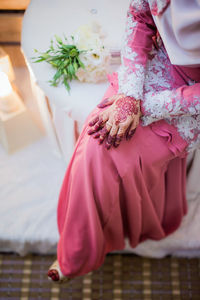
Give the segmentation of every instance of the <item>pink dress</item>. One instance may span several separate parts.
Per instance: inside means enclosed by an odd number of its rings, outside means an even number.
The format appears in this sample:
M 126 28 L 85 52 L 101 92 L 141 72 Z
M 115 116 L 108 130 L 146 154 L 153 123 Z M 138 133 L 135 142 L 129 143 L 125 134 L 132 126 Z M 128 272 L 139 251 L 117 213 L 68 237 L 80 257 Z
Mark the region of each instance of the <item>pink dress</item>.
M 88 117 L 84 125 L 65 175 L 60 193 L 57 213 L 58 227 L 60 236 L 57 249 L 58 260 L 63 274 L 70 277 L 84 274 L 96 269 L 101 266 L 107 253 L 114 250 L 121 250 L 125 247 L 124 238 L 127 237 L 132 247 L 146 239 L 162 239 L 177 229 L 187 211 L 187 205 L 185 196 L 186 162 L 187 151 L 197 146 L 200 132 L 194 124 L 188 123 L 191 118 L 198 123 L 200 100 L 199 83 L 200 79 L 196 68 L 191 69 L 172 66 L 162 43 L 156 31 L 148 1 L 132 1 L 127 16 L 127 24 L 126 39 L 122 53 L 122 64 L 117 72 L 110 76 L 110 86 L 103 98 L 122 92 L 141 100 L 141 106 L 143 115 L 134 135 L 129 141 L 123 140 L 118 148 L 112 148 L 108 151 L 103 145 L 98 145 L 97 141 L 87 134 L 89 128 L 88 123 L 102 108 L 95 108 Z M 141 7 L 134 6 L 135 2 L 141 2 Z M 154 5 L 152 12 L 157 11 Z

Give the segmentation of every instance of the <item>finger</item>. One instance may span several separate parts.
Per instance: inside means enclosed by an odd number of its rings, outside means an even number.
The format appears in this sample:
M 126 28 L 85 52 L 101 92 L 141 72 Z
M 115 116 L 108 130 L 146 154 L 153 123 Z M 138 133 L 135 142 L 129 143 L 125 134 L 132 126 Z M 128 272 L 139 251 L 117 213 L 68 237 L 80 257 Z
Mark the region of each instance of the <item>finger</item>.
M 137 120 L 133 120 L 135 121 L 132 123 L 130 128 L 126 136 L 126 139 L 129 140 L 132 138 L 135 133 L 137 127 L 139 123 L 139 120 L 135 119 Z
M 108 151 L 113 145 L 114 145 L 116 137 L 118 131 L 118 127 L 119 126 L 113 125 L 110 131 L 110 132 L 107 137 L 105 142 L 105 146 Z
M 103 108 L 112 104 L 114 102 L 109 100 L 111 99 L 107 98 L 105 99 L 100 103 L 96 106 L 99 108 Z
M 91 135 L 98 131 L 102 128 L 104 123 L 108 120 L 108 114 L 106 113 L 101 114 L 103 115 L 98 116 L 98 120 L 95 124 L 87 133 L 90 135 Z
M 136 127 L 135 125 L 137 124 L 133 121 L 131 124 L 131 126 L 129 126 L 129 127 L 126 134 L 126 140 L 128 140 L 134 135 Z
M 129 125 L 129 123 L 123 123 L 125 124 L 121 124 L 119 127 L 119 130 L 118 130 L 114 144 L 114 147 L 118 147 L 122 140 L 124 136 Z
M 117 133 L 113 146 L 114 145 L 115 148 L 117 148 L 120 144 L 123 138 L 123 136 L 119 136 Z
M 127 123 L 121 123 L 119 124 L 119 128 L 117 134 L 121 136 L 121 135 L 124 136 L 125 136 L 125 134 L 130 124 L 130 122 L 125 122 Z
M 99 144 L 102 144 L 105 138 L 109 132 L 108 131 L 105 126 L 104 128 L 100 130 L 99 140 Z
M 96 124 L 94 129 L 97 129 L 95 130 L 99 132 L 97 132 L 93 135 L 93 139 L 94 137 L 95 139 L 100 137 L 101 133 L 100 129 L 103 127 L 103 122 L 104 124 L 102 117 L 97 124 Z M 108 132 L 109 132 L 112 127 L 112 123 L 111 122 L 110 124 L 108 119 L 106 123 L 106 128 Z M 97 127 L 98 124 L 98 129 Z
M 95 139 L 99 138 L 100 134 L 100 132 L 97 132 L 93 134 L 93 138 Z
M 97 116 L 89 122 L 89 126 L 94 126 L 99 120 L 99 116 Z
M 98 132 L 100 133 L 99 138 L 99 144 L 102 144 L 104 140 L 109 133 L 110 129 L 111 129 L 112 125 L 108 125 L 106 122 L 106 125 Z
M 126 140 L 128 136 L 132 125 L 133 123 L 132 121 L 131 123 L 127 129 L 125 134 Z
M 103 122 L 104 124 L 103 120 L 102 115 L 99 119 L 99 121 L 94 125 L 93 130 L 96 131 L 98 131 L 101 127 L 102 129 Z
M 132 129 L 129 131 L 129 133 L 126 138 L 128 140 L 130 140 L 133 136 L 135 134 L 136 128 Z
M 108 151 L 110 149 L 112 145 L 114 145 L 116 137 L 116 135 L 112 136 L 109 134 L 108 134 L 106 139 L 105 140 L 105 147 Z
M 112 96 L 107 98 L 106 98 L 97 105 L 98 108 L 103 108 L 112 104 L 113 104 L 113 103 L 115 99 L 114 98 L 116 97 Z

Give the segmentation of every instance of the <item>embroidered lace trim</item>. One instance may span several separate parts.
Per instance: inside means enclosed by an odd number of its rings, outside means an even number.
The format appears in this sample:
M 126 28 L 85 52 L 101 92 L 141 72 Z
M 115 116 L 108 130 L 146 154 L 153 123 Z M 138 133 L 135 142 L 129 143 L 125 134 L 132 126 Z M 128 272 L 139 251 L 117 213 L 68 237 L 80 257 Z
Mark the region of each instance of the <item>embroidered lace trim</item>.
M 131 96 L 137 99 L 141 99 L 143 95 L 143 87 L 145 75 L 145 68 L 142 64 L 138 64 L 137 61 L 138 53 L 134 51 L 129 46 L 129 42 L 130 44 L 136 25 L 137 27 L 137 22 L 133 20 L 133 15 L 129 12 L 128 12 L 126 24 L 126 28 L 125 33 L 123 44 L 124 46 L 121 52 L 122 63 L 117 73 L 118 73 L 119 93 L 123 93 L 128 96 Z M 137 10 L 145 9 L 147 2 L 146 0 L 133 0 L 130 5 L 137 8 Z
M 148 7 L 148 0 L 132 0 L 131 2 L 131 6 L 133 7 L 135 11 L 141 11 L 139 12 L 146 10 Z
M 144 99 L 142 104 L 144 111 L 144 115 L 142 118 L 143 127 L 161 119 L 165 119 L 170 124 L 175 126 L 180 134 L 189 144 L 187 151 L 190 151 L 200 147 L 200 95 L 194 96 L 188 107 L 188 102 L 179 95 L 178 96 L 172 87 L 169 68 L 170 66 L 170 62 L 161 47 L 153 59 L 148 61 L 147 70 L 144 85 Z M 188 82 L 188 85 L 193 85 L 195 82 Z
M 169 60 L 161 46 L 159 50 L 154 49 L 151 54 L 154 55 L 153 59 L 148 60 L 147 67 L 137 63 L 138 54 L 129 47 L 129 41 L 137 24 L 133 19 L 133 16 L 129 12 L 127 19 L 124 46 L 122 50 L 122 64 L 118 71 L 119 93 L 123 93 L 128 96 L 131 96 L 137 99 L 143 99 L 142 103 L 144 111 L 144 115 L 142 118 L 143 127 L 161 119 L 165 119 L 170 124 L 174 125 L 180 134 L 189 144 L 187 150 L 190 151 L 200 147 L 200 95 L 193 98 L 188 107 L 188 102 L 175 92 L 172 86 L 170 71 L 170 64 Z M 152 13 L 157 14 L 161 13 L 165 8 L 169 2 L 169 0 L 149 0 Z M 146 10 L 148 6 L 148 0 L 133 0 L 131 2 L 132 7 L 137 11 Z M 188 82 L 188 86 L 195 83 Z
M 148 0 L 151 11 L 153 15 L 157 15 L 161 14 L 170 2 L 170 0 L 149 0 L 149 2 Z
M 135 71 L 129 73 L 130 69 L 129 67 L 121 66 L 118 71 L 119 89 L 119 93 L 123 93 L 128 96 L 134 97 L 136 99 L 142 99 L 143 95 L 143 86 L 145 75 L 145 71 L 143 66 L 138 64 L 139 65 L 135 65 Z

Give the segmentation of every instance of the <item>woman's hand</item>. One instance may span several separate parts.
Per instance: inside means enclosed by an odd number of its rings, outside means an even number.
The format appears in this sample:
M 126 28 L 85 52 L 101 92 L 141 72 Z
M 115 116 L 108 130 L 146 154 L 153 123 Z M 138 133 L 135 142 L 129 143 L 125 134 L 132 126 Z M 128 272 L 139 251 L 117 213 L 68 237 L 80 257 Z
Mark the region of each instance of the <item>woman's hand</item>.
M 97 106 L 103 109 L 105 106 L 109 106 L 108 108 L 99 113 L 99 115 L 89 122 L 89 126 L 91 126 L 91 128 L 88 132 L 89 135 L 93 135 L 94 138 L 98 139 L 100 145 L 105 139 L 105 145 L 108 150 L 111 146 L 118 147 L 124 136 L 128 140 L 134 135 L 135 130 L 139 123 L 140 113 L 140 100 L 137 100 L 132 97 L 126 96 L 123 94 L 119 94 L 106 99 Z

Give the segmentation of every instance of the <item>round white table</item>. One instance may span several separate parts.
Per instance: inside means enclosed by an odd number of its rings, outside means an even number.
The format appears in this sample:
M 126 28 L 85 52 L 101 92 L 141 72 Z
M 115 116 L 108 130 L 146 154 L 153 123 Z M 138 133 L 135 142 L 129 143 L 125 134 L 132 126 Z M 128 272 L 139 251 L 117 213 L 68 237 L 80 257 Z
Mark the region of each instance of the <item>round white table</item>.
M 50 86 L 48 82 L 52 77 L 55 72 L 51 66 L 44 62 L 40 63 L 33 63 L 31 57 L 35 56 L 34 49 L 41 51 L 46 51 L 50 45 L 50 41 L 56 34 L 62 37 L 63 33 L 67 36 L 72 35 L 75 30 L 80 26 L 86 24 L 90 24 L 95 21 L 101 25 L 103 31 L 106 35 L 105 43 L 108 47 L 120 50 L 125 26 L 125 19 L 130 0 L 86 0 L 82 1 L 50 0 L 32 0 L 26 11 L 23 21 L 22 36 L 22 49 L 30 71 L 33 90 L 36 96 L 44 124 L 48 135 L 52 142 L 54 152 L 62 155 L 67 162 L 68 162 L 72 154 L 77 137 L 86 118 L 89 113 L 101 100 L 108 86 L 108 82 L 95 84 L 87 83 L 82 83 L 75 80 L 71 83 L 71 91 L 69 95 L 64 86 L 54 87 Z

